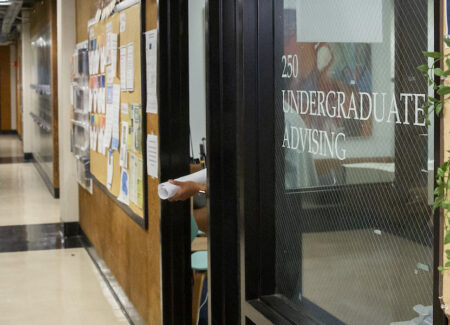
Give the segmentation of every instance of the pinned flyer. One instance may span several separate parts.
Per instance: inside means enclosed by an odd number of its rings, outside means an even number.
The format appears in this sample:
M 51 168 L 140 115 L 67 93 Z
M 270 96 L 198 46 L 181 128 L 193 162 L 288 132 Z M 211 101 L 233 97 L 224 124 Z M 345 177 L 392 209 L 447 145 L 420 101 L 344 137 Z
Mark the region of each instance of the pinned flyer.
M 128 91 L 134 91 L 134 43 L 132 42 L 127 45 L 127 63 L 126 78 L 127 82 L 126 83 L 126 87 Z
M 158 154 L 158 136 L 150 134 L 148 134 L 147 137 L 147 174 L 152 177 L 154 178 L 158 178 L 158 159 L 159 161 Z
M 128 159 L 127 141 L 128 135 L 128 122 L 122 121 L 121 124 L 122 124 L 121 129 L 121 134 L 120 153 L 120 166 L 127 169 Z
M 157 114 L 158 110 L 157 95 L 157 30 L 155 29 L 146 32 L 146 66 L 147 102 L 146 112 L 149 113 Z
M 125 46 L 121 46 L 119 51 L 120 53 L 120 74 L 121 90 L 126 92 L 127 88 L 127 47 Z
M 121 178 L 120 193 L 118 199 L 121 202 L 125 204 L 129 205 L 129 177 L 128 173 L 126 169 L 122 169 L 121 174 Z
M 125 13 L 121 13 L 120 16 L 120 33 L 121 33 L 125 32 L 126 28 L 126 15 Z
M 114 158 L 112 149 L 111 148 L 108 152 L 107 163 L 107 188 L 110 189 L 111 189 L 112 185 L 113 175 L 113 160 Z

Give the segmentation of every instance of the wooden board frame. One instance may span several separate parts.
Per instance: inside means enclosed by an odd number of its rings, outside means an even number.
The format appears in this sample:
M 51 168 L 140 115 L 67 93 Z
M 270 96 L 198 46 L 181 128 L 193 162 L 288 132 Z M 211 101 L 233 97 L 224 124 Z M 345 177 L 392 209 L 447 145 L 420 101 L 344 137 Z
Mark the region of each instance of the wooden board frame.
M 102 190 L 134 221 L 143 229 L 148 229 L 148 181 L 146 159 L 147 115 L 145 111 L 146 104 L 145 67 L 145 41 L 143 32 L 145 29 L 145 2 L 141 2 L 113 15 L 89 28 L 94 28 L 95 37 L 105 33 L 106 29 L 106 24 L 112 23 L 112 32 L 119 34 L 119 47 L 134 42 L 134 91 L 131 92 L 121 91 L 120 99 L 120 103 L 135 104 L 140 104 L 142 108 L 142 119 L 141 123 L 142 135 L 142 153 L 136 155 L 142 159 L 142 208 L 131 202 L 128 206 L 118 200 L 120 189 L 121 168 L 119 164 L 120 156 L 120 151 L 115 150 L 113 154 L 114 158 L 114 163 L 113 180 L 111 189 L 106 188 L 107 166 L 107 153 L 106 156 L 92 150 L 90 151 L 91 159 L 91 171 L 95 184 Z M 120 17 L 122 13 L 126 13 L 126 25 L 127 29 L 121 34 L 119 29 Z M 113 84 L 118 84 L 120 75 L 117 71 Z M 124 121 L 126 116 L 120 112 L 120 121 Z M 117 65 L 120 61 L 119 49 L 118 48 L 117 59 Z M 129 31 L 127 30 L 129 26 L 134 26 Z M 129 19 L 131 15 L 134 19 Z M 121 39 L 125 36 L 125 41 Z M 116 71 L 120 70 L 116 66 Z

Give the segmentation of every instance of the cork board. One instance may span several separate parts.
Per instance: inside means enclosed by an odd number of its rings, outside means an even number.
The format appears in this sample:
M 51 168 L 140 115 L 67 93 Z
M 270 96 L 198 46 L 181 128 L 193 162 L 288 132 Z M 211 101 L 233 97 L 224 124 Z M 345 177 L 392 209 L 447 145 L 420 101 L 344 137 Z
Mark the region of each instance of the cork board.
M 112 33 L 118 34 L 118 40 L 116 76 L 113 80 L 112 84 L 105 82 L 106 86 L 114 84 L 120 86 L 120 54 L 119 47 L 134 43 L 134 91 L 120 91 L 120 106 L 123 104 L 142 104 L 141 81 L 141 46 L 140 5 L 137 4 L 119 13 L 113 15 L 107 19 L 99 22 L 88 29 L 89 39 L 95 39 L 106 36 L 107 25 L 111 23 Z M 90 169 L 92 174 L 103 187 L 102 188 L 116 198 L 120 195 L 121 176 L 120 155 L 120 150 L 113 150 L 113 175 L 111 189 L 107 190 L 107 152 L 109 148 L 106 148 L 106 155 L 90 149 Z M 134 218 L 136 216 L 144 220 L 144 205 L 146 204 L 145 195 L 145 186 L 142 181 L 142 205 L 141 207 L 130 201 L 129 206 Z M 142 152 L 132 151 L 128 153 L 128 162 L 130 162 L 130 154 L 132 153 L 138 158 L 142 159 L 142 180 L 145 178 L 144 158 Z M 129 106 L 129 114 L 123 114 L 120 110 L 119 127 L 122 121 L 128 121 L 131 111 Z M 125 15 L 126 26 L 124 31 L 120 33 L 120 15 Z M 130 176 L 130 164 L 128 163 L 127 169 Z M 145 146 L 144 137 L 142 137 L 142 146 Z M 120 127 L 120 140 L 122 135 L 122 131 Z M 142 109 L 143 118 L 145 108 Z M 105 114 L 94 113 L 100 116 Z M 125 209 L 126 205 L 120 204 Z M 143 131 L 143 126 L 140 127 Z
M 149 219 L 159 222 L 160 214 L 160 199 L 158 193 L 159 178 L 158 180 L 147 175 L 147 201 L 149 205 L 148 214 L 149 212 Z M 146 0 L 145 7 L 146 5 L 146 18 L 145 27 L 146 31 L 157 29 L 157 14 L 158 10 L 156 0 Z M 147 130 L 147 134 L 154 134 L 159 136 L 159 120 L 157 114 L 146 114 Z

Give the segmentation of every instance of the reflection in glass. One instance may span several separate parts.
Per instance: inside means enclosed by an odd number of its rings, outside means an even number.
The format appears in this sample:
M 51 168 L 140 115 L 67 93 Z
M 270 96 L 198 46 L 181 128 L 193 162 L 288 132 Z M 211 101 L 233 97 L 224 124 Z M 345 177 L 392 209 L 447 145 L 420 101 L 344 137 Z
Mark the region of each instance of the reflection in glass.
M 52 117 L 51 88 L 51 64 L 50 60 L 51 40 L 50 26 L 49 24 L 32 37 L 31 49 L 32 53 L 31 86 L 35 90 L 31 92 L 31 109 L 33 121 L 33 135 L 32 150 L 33 156 L 39 164 L 41 168 L 47 175 L 49 180 L 53 181 L 53 149 L 52 126 L 53 122 Z

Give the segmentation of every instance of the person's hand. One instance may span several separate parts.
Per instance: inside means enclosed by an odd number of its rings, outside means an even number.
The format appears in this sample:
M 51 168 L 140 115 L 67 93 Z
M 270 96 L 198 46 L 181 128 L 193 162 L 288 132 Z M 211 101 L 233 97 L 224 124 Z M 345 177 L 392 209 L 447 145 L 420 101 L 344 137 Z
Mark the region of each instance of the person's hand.
M 197 193 L 201 190 L 206 190 L 206 185 L 204 184 L 194 182 L 190 181 L 182 182 L 174 180 L 169 180 L 169 184 L 170 183 L 179 187 L 179 189 L 174 196 L 168 199 L 168 201 L 182 201 L 187 199 L 191 197 Z

